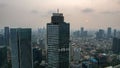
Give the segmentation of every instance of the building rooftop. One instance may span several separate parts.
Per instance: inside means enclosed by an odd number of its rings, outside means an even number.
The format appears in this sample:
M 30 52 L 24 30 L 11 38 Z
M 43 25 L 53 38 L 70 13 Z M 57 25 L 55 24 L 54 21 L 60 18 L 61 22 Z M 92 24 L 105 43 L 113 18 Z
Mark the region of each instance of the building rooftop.
M 63 13 L 53 13 L 53 16 L 63 16 Z

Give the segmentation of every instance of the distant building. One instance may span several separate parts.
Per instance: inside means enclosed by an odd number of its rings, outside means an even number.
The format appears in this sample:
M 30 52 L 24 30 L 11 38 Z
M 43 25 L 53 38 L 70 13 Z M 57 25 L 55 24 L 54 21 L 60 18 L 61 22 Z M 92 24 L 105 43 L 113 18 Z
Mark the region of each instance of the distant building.
M 4 44 L 4 37 L 1 33 L 0 35 L 0 46 L 3 46 Z
M 46 34 L 46 29 L 44 28 L 39 28 L 38 30 L 38 34 L 39 38 L 44 38 Z
M 45 39 L 39 39 L 39 44 L 40 48 L 45 49 Z
M 11 28 L 13 29 L 10 29 L 10 37 L 11 43 L 10 41 L 11 45 L 11 49 L 12 48 L 11 52 L 12 60 L 12 68 L 33 68 L 33 63 L 32 65 L 33 60 L 32 57 L 32 53 L 31 38 L 31 29 L 29 28 L 17 28 L 19 29 L 15 28 Z
M 33 48 L 33 62 L 36 63 L 41 63 L 42 59 L 42 49 L 38 48 Z
M 120 38 L 115 38 L 117 37 L 113 38 L 113 43 L 112 47 L 113 53 L 115 53 L 119 54 L 120 52 Z
M 108 27 L 107 32 L 107 38 L 111 38 L 112 36 L 112 28 L 110 27 Z
M 85 31 L 83 26 L 82 28 L 81 26 L 80 36 L 83 37 L 87 37 L 88 35 L 88 31 Z
M 74 46 L 73 52 L 74 50 L 73 55 L 73 61 L 75 61 L 79 62 L 81 58 L 81 48 L 76 46 L 75 48 Z
M 43 26 L 43 28 L 39 28 L 38 31 L 37 42 L 38 40 L 37 44 L 41 47 L 39 48 L 45 49 L 47 47 L 45 47 L 46 35 L 46 30 Z
M 7 50 L 6 46 L 0 46 L 0 68 L 7 68 L 7 63 L 8 65 L 7 60 Z
M 70 30 L 69 24 L 64 22 L 64 17 L 62 13 L 53 13 L 53 15 L 51 19 L 51 23 L 48 23 L 47 26 L 47 44 L 48 50 L 47 48 L 48 58 L 48 68 L 69 68 L 69 32 L 70 34 L 69 28 Z
M 4 30 L 4 36 L 5 42 L 4 40 L 5 46 L 9 46 L 9 27 L 5 27 Z
M 117 32 L 117 37 L 119 37 L 120 39 L 120 31 Z
M 84 35 L 84 27 L 81 27 L 81 37 L 85 36 Z
M 33 64 L 34 68 L 35 68 L 39 67 L 41 62 L 42 62 L 42 49 L 38 48 L 33 48 Z
M 104 39 L 104 36 L 105 34 L 103 29 L 99 29 L 99 30 L 96 34 L 96 39 Z
M 113 37 L 116 37 L 117 35 L 117 30 L 115 28 L 114 31 Z
M 84 33 L 83 37 L 87 37 L 88 35 L 88 31 L 84 31 L 83 35 Z
M 80 31 L 78 30 L 73 32 L 73 36 L 76 38 L 79 38 L 80 36 Z

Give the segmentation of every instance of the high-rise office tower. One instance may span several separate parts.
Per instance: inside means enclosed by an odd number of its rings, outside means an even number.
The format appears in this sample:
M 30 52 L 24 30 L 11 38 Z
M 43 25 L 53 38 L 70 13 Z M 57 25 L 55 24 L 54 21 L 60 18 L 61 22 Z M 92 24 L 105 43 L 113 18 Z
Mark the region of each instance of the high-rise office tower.
M 4 46 L 4 37 L 1 33 L 0 36 L 0 46 Z
M 88 31 L 84 31 L 83 33 L 83 37 L 87 37 L 88 35 Z
M 112 37 L 112 31 L 111 27 L 108 27 L 107 32 L 107 37 L 110 38 Z
M 4 27 L 4 40 L 5 38 L 4 42 L 5 46 L 9 46 L 9 27 Z
M 0 46 L 0 68 L 7 68 L 7 63 L 8 65 L 7 60 L 7 50 L 6 46 Z
M 84 33 L 84 27 L 81 27 L 81 37 L 83 37 Z
M 116 37 L 117 35 L 117 31 L 118 30 L 114 29 L 114 33 L 113 36 Z
M 76 38 L 79 38 L 80 36 L 81 35 L 79 30 L 73 32 L 73 36 Z
M 47 26 L 47 45 L 48 49 L 47 47 L 48 59 L 48 68 L 69 68 L 69 36 L 70 30 L 69 32 L 70 26 L 69 28 L 69 23 L 64 22 L 64 17 L 62 13 L 53 13 L 53 16 L 51 18 L 51 23 L 48 23 Z
M 32 53 L 31 38 L 31 29 L 29 28 L 17 28 L 19 29 L 15 28 L 11 28 L 13 29 L 10 29 L 10 41 L 12 42 L 10 42 L 12 50 L 11 49 L 12 63 L 12 68 L 33 68 L 32 65 L 33 67 L 32 63 L 33 63 L 32 57 Z
M 105 34 L 103 29 L 99 29 L 99 30 L 96 34 L 96 39 L 104 39 L 104 36 Z
M 113 53 L 115 53 L 119 54 L 120 52 L 120 38 L 114 37 L 113 39 L 113 43 L 112 47 Z

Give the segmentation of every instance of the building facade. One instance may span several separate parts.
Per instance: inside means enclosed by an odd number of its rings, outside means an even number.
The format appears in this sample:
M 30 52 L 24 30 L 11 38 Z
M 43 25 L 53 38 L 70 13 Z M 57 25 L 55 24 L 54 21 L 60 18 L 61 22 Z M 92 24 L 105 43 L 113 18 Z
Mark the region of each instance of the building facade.
M 9 27 L 4 27 L 4 42 L 5 46 L 9 46 L 9 38 L 10 40 L 9 35 Z
M 15 29 L 17 28 L 14 28 L 10 29 L 10 38 L 11 42 L 10 42 L 12 50 L 11 49 L 12 63 L 12 68 L 33 68 L 33 63 L 32 65 L 33 61 L 32 58 L 32 53 L 31 38 L 31 29 L 27 28 L 21 29 L 23 28 Z
M 48 23 L 47 26 L 47 46 L 48 60 L 48 68 L 69 68 L 69 32 L 70 34 L 69 27 L 70 29 L 69 24 L 69 23 L 64 22 L 64 18 L 62 13 L 53 13 L 53 15 L 51 19 L 51 23 Z
M 7 68 L 8 67 L 7 58 L 7 47 L 5 46 L 0 46 L 0 68 Z
M 99 29 L 99 30 L 96 34 L 96 39 L 104 39 L 105 37 L 105 33 L 103 29 Z
M 112 47 L 113 53 L 115 53 L 120 54 L 120 38 L 114 37 L 113 39 L 113 43 Z
M 1 33 L 0 35 L 0 46 L 3 46 L 4 44 L 4 37 Z
M 107 32 L 107 37 L 110 38 L 112 37 L 112 28 L 110 27 L 108 27 Z

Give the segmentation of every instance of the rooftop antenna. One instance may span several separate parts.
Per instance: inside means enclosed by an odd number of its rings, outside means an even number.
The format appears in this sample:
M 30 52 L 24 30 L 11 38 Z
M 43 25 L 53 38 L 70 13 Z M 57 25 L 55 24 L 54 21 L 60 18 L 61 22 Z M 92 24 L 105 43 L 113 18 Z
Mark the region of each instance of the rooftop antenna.
M 57 13 L 59 13 L 59 9 L 57 9 Z

